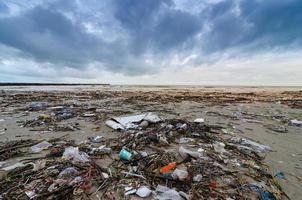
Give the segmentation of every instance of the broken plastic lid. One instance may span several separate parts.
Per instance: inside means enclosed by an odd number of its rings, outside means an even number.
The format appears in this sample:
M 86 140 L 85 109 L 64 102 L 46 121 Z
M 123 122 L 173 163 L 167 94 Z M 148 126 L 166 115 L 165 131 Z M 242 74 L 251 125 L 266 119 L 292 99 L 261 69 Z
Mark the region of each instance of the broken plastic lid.
M 149 112 L 147 113 L 138 115 L 134 115 L 122 117 L 117 117 L 111 118 L 111 119 L 106 121 L 106 125 L 114 129 L 119 130 L 123 130 L 133 128 L 137 128 L 138 126 L 136 123 L 140 122 L 144 120 L 149 122 L 152 123 L 156 123 L 162 120 L 159 116 L 151 112 Z

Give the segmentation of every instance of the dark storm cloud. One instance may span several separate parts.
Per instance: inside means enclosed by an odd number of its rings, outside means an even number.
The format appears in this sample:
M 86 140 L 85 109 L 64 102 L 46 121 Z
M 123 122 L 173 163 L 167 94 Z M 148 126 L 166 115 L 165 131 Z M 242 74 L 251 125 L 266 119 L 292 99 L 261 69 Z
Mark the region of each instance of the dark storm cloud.
M 228 0 L 217 3 L 210 3 L 206 1 L 200 1 L 200 10 L 193 12 L 178 6 L 177 1 L 167 0 L 133 0 L 75 1 L 70 0 L 66 1 L 49 0 L 48 3 L 38 4 L 8 16 L 0 15 L 0 44 L 16 49 L 20 52 L 16 57 L 28 58 L 40 63 L 49 63 L 59 67 L 65 66 L 75 68 L 81 68 L 95 62 L 101 63 L 104 68 L 110 71 L 133 75 L 155 72 L 165 59 L 170 59 L 169 55 L 178 54 L 191 55 L 194 48 L 194 54 L 201 56 L 234 48 L 241 50 L 257 52 L 264 49 L 276 47 L 289 47 L 293 44 L 299 47 L 301 46 L 302 25 L 302 1 L 298 0 L 277 1 L 273 0 Z M 0 2 L 0 13 L 8 12 L 8 8 L 5 4 Z M 146 56 L 155 62 L 149 65 L 145 62 Z M 88 22 L 92 26 L 92 33 L 84 25 Z M 108 35 L 115 39 L 107 39 Z M 190 2 L 183 1 L 185 5 Z M 93 31 L 101 34 L 94 34 Z
M 95 45 L 96 39 L 87 35 L 81 27 L 76 24 L 74 24 L 62 14 L 56 11 L 41 7 L 35 7 L 35 8 L 24 13 L 24 14 L 8 18 L 4 18 L 0 19 L 0 42 L 8 46 L 10 46 L 20 50 L 25 55 L 33 58 L 39 61 L 42 61 L 54 63 L 60 63 L 67 65 L 78 66 L 90 60 L 93 55 L 91 48 L 95 49 Z M 86 52 L 88 46 L 92 47 Z M 96 42 L 100 44 L 100 41 Z
M 201 26 L 200 22 L 197 17 L 194 16 L 184 12 L 176 10 L 174 10 L 164 14 L 155 27 L 154 35 L 152 39 L 158 48 L 165 50 L 176 46 L 183 43 L 184 42 L 195 35 L 200 30 Z
M 139 0 L 115 0 L 115 12 L 114 16 L 118 19 L 125 28 L 135 32 L 140 32 L 147 25 L 151 25 L 155 19 L 154 19 L 158 13 L 159 10 L 161 6 L 166 6 L 164 5 L 170 6 L 172 3 L 172 1 L 166 0 L 156 0 L 148 1 L 150 0 L 145 1 Z
M 257 1 L 244 0 L 240 1 L 227 1 L 211 5 L 202 15 L 202 17 L 206 17 L 211 27 L 211 31 L 205 36 L 205 50 L 211 52 L 225 50 L 223 49 L 245 45 L 252 45 L 257 42 L 257 46 L 253 46 L 254 50 L 263 50 L 267 48 L 287 46 L 293 43 L 297 43 L 301 46 L 302 22 L 302 1 L 297 0 L 281 1 L 268 0 L 262 1 Z
M 153 54 L 157 51 L 168 51 L 172 48 L 176 47 L 195 35 L 200 30 L 201 26 L 199 18 L 191 14 L 174 8 L 174 4 L 172 1 L 164 0 L 145 1 L 137 0 L 117 0 L 115 3 L 115 17 L 126 30 L 129 31 L 131 45 L 130 47 L 134 53 L 138 54 L 143 53 L 147 50 L 153 50 Z

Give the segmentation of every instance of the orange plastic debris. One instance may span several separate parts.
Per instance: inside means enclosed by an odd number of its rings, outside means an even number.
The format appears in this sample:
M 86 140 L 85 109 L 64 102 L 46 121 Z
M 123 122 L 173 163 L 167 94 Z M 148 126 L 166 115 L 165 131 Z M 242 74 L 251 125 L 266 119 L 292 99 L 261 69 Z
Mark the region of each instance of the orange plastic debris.
M 175 168 L 176 166 L 176 162 L 171 162 L 173 163 L 170 163 L 167 165 L 161 168 L 160 169 L 160 173 L 165 173 Z

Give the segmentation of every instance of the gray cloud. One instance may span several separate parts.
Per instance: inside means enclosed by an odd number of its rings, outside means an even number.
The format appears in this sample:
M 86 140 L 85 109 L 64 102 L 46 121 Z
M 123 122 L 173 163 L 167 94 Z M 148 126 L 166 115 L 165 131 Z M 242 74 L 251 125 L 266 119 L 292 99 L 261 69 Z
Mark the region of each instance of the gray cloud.
M 227 52 L 231 49 L 238 49 L 237 58 L 245 53 L 252 54 L 278 47 L 290 49 L 294 46 L 300 49 L 301 45 L 302 25 L 302 2 L 298 0 L 279 1 L 271 0 L 228 0 L 215 3 L 208 1 L 201 1 L 198 6 L 194 6 L 194 11 L 190 12 L 190 5 L 183 9 L 178 6 L 190 3 L 184 0 L 180 5 L 174 0 L 134 0 L 74 1 L 70 0 L 66 1 L 49 0 L 48 2 L 32 4 L 25 9 L 8 16 L 0 16 L 0 44 L 16 49 L 18 53 L 14 56 L 32 60 L 38 63 L 47 63 L 54 68 L 66 67 L 79 69 L 83 69 L 90 65 L 94 64 L 108 71 L 130 75 L 136 75 L 154 73 L 158 71 L 167 64 L 171 64 L 171 56 L 176 55 L 184 58 L 193 54 L 197 56 L 184 64 L 194 66 L 204 62 L 213 62 L 220 57 L 216 55 L 211 57 L 211 54 Z M 9 12 L 9 7 L 0 1 L 0 12 Z
M 152 51 L 155 55 L 157 51 L 168 53 L 170 49 L 178 46 L 182 44 L 187 40 L 192 37 L 200 30 L 201 26 L 199 18 L 189 13 L 175 9 L 173 1 L 167 0 L 156 0 L 152 1 L 130 0 L 116 0 L 115 5 L 114 16 L 125 29 L 127 30 L 130 37 L 130 48 L 135 55 L 141 54 L 147 51 Z
M 208 23 L 210 24 L 211 28 L 204 39 L 207 41 L 204 46 L 206 50 L 210 52 L 219 51 L 229 48 L 245 45 L 251 45 L 256 51 L 260 50 L 264 50 L 268 48 L 288 46 L 295 42 L 301 45 L 302 26 L 298 25 L 302 22 L 302 16 L 301 12 L 302 6 L 302 2 L 298 0 L 280 1 L 267 0 L 265 1 L 255 1 L 245 0 L 237 1 L 224 1 L 210 6 L 202 16 L 207 18 Z M 258 44 L 254 47 L 252 43 Z
M 40 7 L 36 7 L 21 15 L 8 18 L 4 18 L 0 20 L 0 41 L 4 44 L 21 50 L 24 56 L 32 57 L 38 61 L 49 62 L 59 64 L 68 65 L 76 67 L 86 63 L 93 57 L 95 56 L 94 53 L 97 49 L 96 43 L 102 45 L 102 41 L 95 38 L 86 33 L 81 26 L 74 24 L 62 14 L 56 11 Z M 87 47 L 91 47 L 88 50 Z

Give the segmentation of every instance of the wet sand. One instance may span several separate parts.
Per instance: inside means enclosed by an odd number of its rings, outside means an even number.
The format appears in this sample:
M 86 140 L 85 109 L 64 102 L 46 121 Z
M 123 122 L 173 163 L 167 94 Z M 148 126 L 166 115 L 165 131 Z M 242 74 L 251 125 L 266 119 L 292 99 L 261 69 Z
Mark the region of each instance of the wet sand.
M 267 154 L 266 161 L 271 168 L 274 174 L 281 171 L 285 174 L 285 180 L 279 180 L 284 190 L 291 199 L 299 199 L 302 195 L 302 127 L 298 127 L 287 124 L 290 119 L 302 120 L 302 88 L 296 87 L 197 87 L 184 86 L 174 87 L 168 87 L 112 86 L 68 86 L 60 87 L 48 86 L 9 87 L 0 87 L 0 131 L 0 141 L 25 139 L 29 138 L 40 139 L 46 139 L 59 137 L 68 134 L 68 138 L 73 139 L 80 143 L 90 136 L 102 135 L 106 138 L 118 137 L 120 133 L 117 133 L 105 125 L 105 120 L 111 117 L 135 113 L 136 114 L 152 111 L 164 118 L 177 118 L 191 120 L 201 117 L 206 119 L 205 123 L 223 125 L 235 134 L 253 139 L 271 147 L 272 151 Z M 28 111 L 27 107 L 34 102 L 45 102 L 51 106 L 68 105 L 72 104 L 78 108 L 78 115 L 71 119 L 61 121 L 60 124 L 69 124 L 79 123 L 80 130 L 60 132 L 32 130 L 32 127 L 20 127 L 19 121 L 30 120 L 42 114 L 49 114 L 49 110 Z M 288 129 L 286 133 L 273 131 L 269 127 L 281 127 Z M 93 117 L 84 117 L 83 113 L 95 113 Z M 17 162 L 13 158 L 10 163 Z

